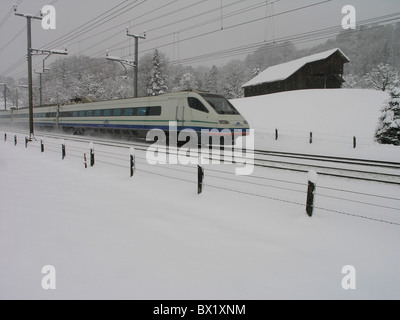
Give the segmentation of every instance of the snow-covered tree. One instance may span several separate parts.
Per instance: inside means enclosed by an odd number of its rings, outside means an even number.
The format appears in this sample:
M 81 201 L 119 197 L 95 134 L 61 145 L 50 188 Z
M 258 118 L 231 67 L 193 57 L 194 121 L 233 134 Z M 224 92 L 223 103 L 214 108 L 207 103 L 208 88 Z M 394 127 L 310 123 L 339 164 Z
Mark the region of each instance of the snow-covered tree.
M 345 81 L 342 87 L 345 88 L 351 88 L 349 89 L 356 88 L 361 88 L 362 86 L 362 81 L 358 76 L 351 74 L 350 74 L 343 77 Z
M 224 72 L 225 76 L 223 84 L 223 92 L 224 96 L 230 99 L 241 98 L 244 94 L 242 87 L 248 78 L 245 66 L 242 62 L 238 60 L 234 60 L 227 64 L 224 68 Z
M 391 96 L 385 104 L 382 109 L 382 114 L 379 120 L 378 128 L 377 128 L 375 137 L 376 141 L 382 144 L 390 144 L 398 146 L 400 145 L 400 82 L 396 82 L 393 86 L 390 91 L 390 96 Z
M 395 82 L 399 80 L 399 72 L 395 68 L 388 64 L 381 63 L 377 66 L 370 72 L 365 75 L 363 79 L 367 87 L 371 87 L 383 91 L 391 90 Z
M 210 71 L 206 74 L 205 85 L 205 87 L 207 91 L 213 93 L 217 93 L 218 87 L 217 88 L 218 83 L 217 82 L 218 69 L 214 64 Z
M 254 77 L 258 76 L 261 72 L 261 69 L 257 66 L 252 72 L 252 73 Z
M 167 78 L 163 71 L 163 63 L 161 60 L 159 50 L 155 49 L 153 57 L 152 64 L 153 68 L 152 68 L 150 81 L 148 85 L 148 89 L 147 92 L 149 96 L 156 96 L 158 95 L 167 93 L 168 88 L 166 84 L 166 78 Z
M 198 82 L 196 78 L 192 73 L 188 72 L 184 74 L 183 74 L 180 80 L 179 85 L 179 86 L 174 88 L 173 90 L 174 92 L 178 91 L 187 90 L 195 90 L 199 88 L 198 86 Z

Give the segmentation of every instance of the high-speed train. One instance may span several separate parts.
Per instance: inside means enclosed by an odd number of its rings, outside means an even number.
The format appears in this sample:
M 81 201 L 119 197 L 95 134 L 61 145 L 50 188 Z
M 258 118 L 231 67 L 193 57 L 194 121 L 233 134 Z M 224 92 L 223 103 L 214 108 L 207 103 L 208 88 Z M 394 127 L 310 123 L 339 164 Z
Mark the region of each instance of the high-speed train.
M 179 133 L 184 129 L 192 129 L 198 133 L 204 129 L 223 134 L 231 131 L 233 135 L 247 135 L 249 128 L 248 122 L 244 118 L 227 99 L 220 95 L 197 91 L 184 91 L 180 92 L 149 97 L 127 99 L 57 106 L 34 107 L 34 126 L 42 128 L 57 128 L 77 134 L 84 134 L 90 132 L 122 135 L 140 138 L 145 138 L 148 132 L 153 129 L 159 129 L 168 133 L 171 122 L 176 123 L 176 129 Z M 29 111 L 27 107 L 22 109 L 0 112 L 0 126 L 7 125 L 29 127 Z

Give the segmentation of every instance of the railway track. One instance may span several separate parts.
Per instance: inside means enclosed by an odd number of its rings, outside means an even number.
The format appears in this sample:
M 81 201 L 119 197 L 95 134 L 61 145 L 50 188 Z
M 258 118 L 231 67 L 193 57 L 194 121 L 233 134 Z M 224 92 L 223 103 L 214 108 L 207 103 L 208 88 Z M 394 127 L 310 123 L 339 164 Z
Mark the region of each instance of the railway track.
M 337 157 L 318 155 L 283 152 L 279 152 L 259 150 L 254 150 L 254 165 L 257 167 L 274 169 L 275 170 L 284 170 L 307 173 L 310 170 L 316 170 L 320 175 L 333 177 L 384 183 L 389 184 L 400 185 L 400 162 L 379 161 L 375 160 Z M 86 143 L 93 142 L 100 145 L 124 148 L 128 149 L 133 146 L 139 151 L 147 151 L 149 144 L 144 142 L 132 141 L 124 141 L 120 139 L 107 139 L 99 137 L 76 136 L 57 133 L 38 132 L 38 136 L 45 138 L 49 138 L 68 141 L 72 141 Z M 16 134 L 27 135 L 27 132 L 22 130 L 12 130 L 12 134 Z M 210 160 L 218 160 L 216 155 L 211 155 Z

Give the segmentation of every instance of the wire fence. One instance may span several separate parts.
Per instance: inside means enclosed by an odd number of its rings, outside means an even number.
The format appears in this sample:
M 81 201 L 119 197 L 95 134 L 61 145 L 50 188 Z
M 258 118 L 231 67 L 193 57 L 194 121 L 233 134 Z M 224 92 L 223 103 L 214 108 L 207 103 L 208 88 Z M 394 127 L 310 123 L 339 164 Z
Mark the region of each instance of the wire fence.
M 294 194 L 301 195 L 305 200 L 307 195 L 307 184 L 296 181 L 293 181 L 271 177 L 254 175 L 242 177 L 235 176 L 233 172 L 221 170 L 210 167 L 207 171 L 207 179 L 214 183 L 203 183 L 206 187 L 217 190 L 254 197 L 261 198 L 288 204 L 305 207 L 307 202 L 296 201 Z M 341 202 L 388 210 L 392 212 L 400 213 L 400 198 L 381 194 L 364 192 L 342 188 L 336 188 L 322 185 L 317 187 L 316 197 L 328 199 Z M 143 174 L 156 176 L 186 183 L 193 184 L 197 184 L 196 174 L 195 170 L 198 166 L 192 165 L 156 166 L 149 164 L 145 156 L 135 155 L 137 167 L 135 171 Z M 124 153 L 104 149 L 95 150 L 96 158 L 96 163 L 119 168 L 129 169 L 127 147 L 115 145 L 112 147 L 118 149 L 123 149 Z M 356 213 L 352 212 L 347 212 L 321 206 L 312 206 L 321 213 L 330 213 L 397 226 L 400 226 L 400 223 Z M 80 142 L 73 141 L 74 145 L 66 145 L 66 156 L 83 160 L 83 154 L 89 152 L 89 142 L 81 141 L 82 145 L 76 145 Z M 45 152 L 47 151 L 62 155 L 61 141 L 45 141 Z M 278 192 L 284 191 L 292 197 L 292 199 L 277 196 L 262 194 L 266 189 Z M 354 199 L 354 196 L 365 197 L 386 202 L 389 201 L 395 205 L 389 205 L 367 201 L 360 199 Z M 4 136 L 4 143 L 15 144 L 14 135 L 10 136 Z M 42 146 L 34 143 L 30 143 L 25 148 L 33 148 L 37 151 Z M 247 186 L 256 186 L 258 192 L 243 190 Z M 327 191 L 339 194 L 337 195 L 327 194 L 322 191 Z M 18 141 L 24 141 L 19 136 L 15 135 Z M 160 172 L 155 172 L 154 167 L 157 167 Z M 218 185 L 217 181 L 221 181 L 224 185 Z M 145 170 L 146 167 L 153 168 L 153 170 Z M 110 149 L 112 145 L 108 147 Z

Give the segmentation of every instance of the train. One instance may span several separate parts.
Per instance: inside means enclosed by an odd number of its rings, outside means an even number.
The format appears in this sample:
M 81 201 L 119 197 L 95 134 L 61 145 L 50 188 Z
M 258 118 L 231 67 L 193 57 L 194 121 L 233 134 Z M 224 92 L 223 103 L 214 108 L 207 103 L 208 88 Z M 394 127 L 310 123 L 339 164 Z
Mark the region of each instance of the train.
M 91 133 L 119 135 L 142 139 L 146 138 L 147 133 L 153 129 L 159 129 L 169 134 L 171 122 L 175 124 L 174 130 L 181 131 L 185 129 L 191 129 L 200 135 L 202 131 L 207 130 L 214 133 L 223 135 L 242 136 L 248 135 L 250 127 L 248 122 L 226 98 L 220 95 L 201 91 L 190 90 L 154 96 L 65 105 L 34 107 L 34 127 L 44 129 L 58 129 L 80 135 Z M 29 108 L 22 108 L 0 112 L 0 126 L 12 125 L 14 127 L 29 127 Z

